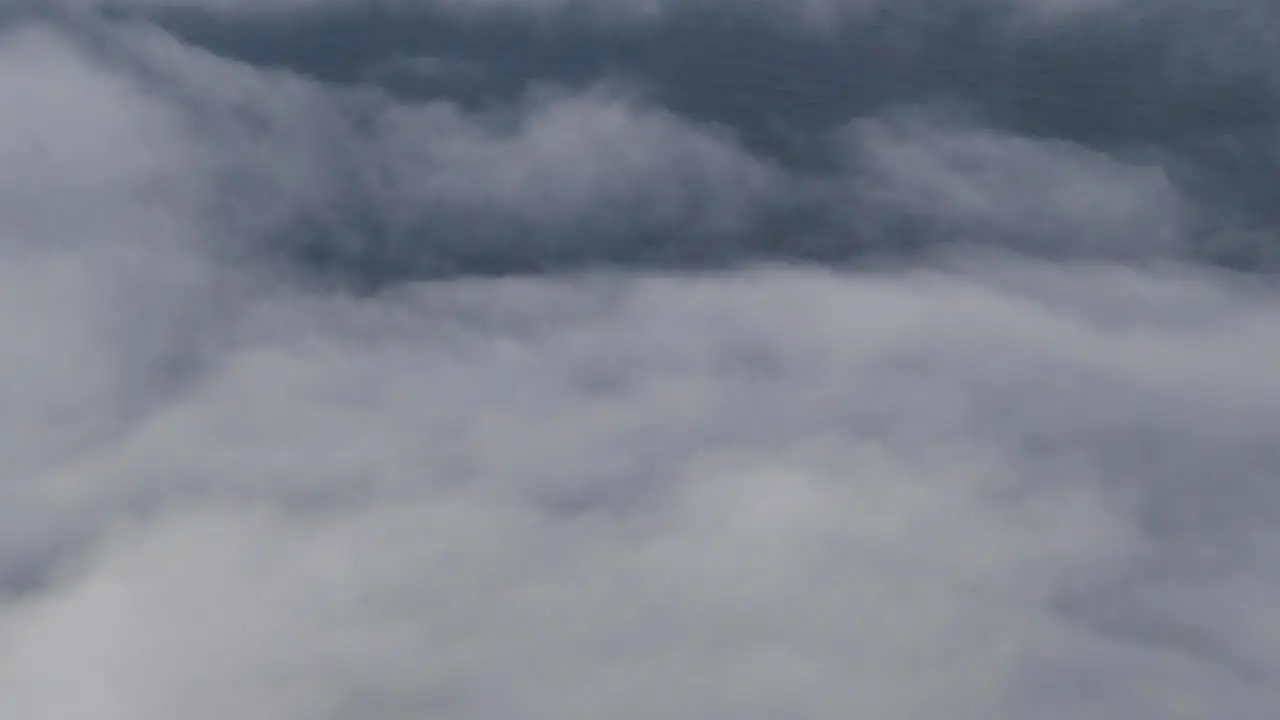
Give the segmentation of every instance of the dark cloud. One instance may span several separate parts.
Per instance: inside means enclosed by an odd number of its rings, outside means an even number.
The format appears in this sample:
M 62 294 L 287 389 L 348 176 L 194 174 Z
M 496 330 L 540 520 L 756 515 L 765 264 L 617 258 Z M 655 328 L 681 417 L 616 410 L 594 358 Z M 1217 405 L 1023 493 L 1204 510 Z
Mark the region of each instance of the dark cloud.
M 0 133 L 0 706 L 36 718 L 675 718 L 1273 718 L 1280 709 L 1277 551 L 1280 304 L 1274 283 L 1277 116 L 1268 5 L 1240 0 L 1211 12 L 1180 1 L 1156 11 L 1133 2 L 759 3 L 741 11 L 716 2 L 73 2 L 9 7 L 0 35 Z

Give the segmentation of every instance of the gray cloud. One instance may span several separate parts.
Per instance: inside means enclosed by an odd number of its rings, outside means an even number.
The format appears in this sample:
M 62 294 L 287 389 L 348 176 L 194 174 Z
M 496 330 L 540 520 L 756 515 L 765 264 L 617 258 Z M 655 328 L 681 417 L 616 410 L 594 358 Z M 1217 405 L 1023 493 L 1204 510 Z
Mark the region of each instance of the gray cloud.
M 1163 175 L 1199 224 L 1190 244 L 1197 252 L 1237 267 L 1267 266 L 1268 227 L 1274 226 L 1275 128 L 1280 119 L 1269 38 L 1280 19 L 1262 3 L 1242 0 L 1213 13 L 1190 4 L 1062 3 L 1047 15 L 1076 17 L 1082 22 L 1024 26 L 1031 15 L 1008 12 L 1007 4 L 980 2 L 971 6 L 899 5 L 870 15 L 865 23 L 829 25 L 820 37 L 778 22 L 758 4 L 731 14 L 700 5 L 680 4 L 640 25 L 599 25 L 575 10 L 531 22 L 501 11 L 462 19 L 428 2 L 373 8 L 347 2 L 326 12 L 293 11 L 252 17 L 187 11 L 142 13 L 196 45 L 252 64 L 284 68 L 325 86 L 360 93 L 372 88 L 409 107 L 452 102 L 465 117 L 480 117 L 495 106 L 525 107 L 548 84 L 571 94 L 591 87 L 645 87 L 644 101 L 631 105 L 694 120 L 698 132 L 713 124 L 741 148 L 801 175 L 808 193 L 813 170 L 830 170 L 833 137 L 852 121 L 898 115 L 900 107 L 942 105 L 962 110 L 970 126 L 1015 138 L 1029 137 Z M 792 255 L 838 257 L 850 243 L 827 232 L 833 210 L 789 194 L 765 224 L 792 236 Z M 424 56 L 471 71 L 468 79 L 384 72 L 407 58 Z M 769 255 L 777 240 L 736 237 L 731 246 Z M 1105 22 L 1084 22 L 1106 6 Z
M 882 245 L 900 241 L 904 230 L 916 225 L 918 234 L 979 243 L 996 241 L 1040 253 L 1121 257 L 1177 256 L 1189 251 L 1193 209 L 1159 165 L 1145 167 L 1113 159 L 1106 154 L 1061 141 L 1035 139 L 907 115 L 858 121 L 848 129 L 847 140 L 856 170 L 848 193 L 855 199 L 849 210 L 849 221 L 882 238 Z
M 1272 718 L 1280 708 L 1280 636 L 1276 636 L 1280 387 L 1271 379 L 1280 341 L 1280 299 L 1265 266 L 1266 223 L 1218 195 L 1250 184 L 1247 168 L 1204 161 L 1195 143 L 1139 143 L 1080 132 L 1035 134 L 961 92 L 890 97 L 825 119 L 795 157 L 771 150 L 741 117 L 683 107 L 671 86 L 631 72 L 541 76 L 492 92 L 415 93 L 256 58 L 140 21 L 86 18 L 16 24 L 0 35 L 0 98 L 23 110 L 0 119 L 0 602 L 0 705 L 20 717 L 121 718 L 720 717 L 1028 718 Z M 1275 131 L 1220 131 L 1265 159 Z M 495 64 L 444 52 L 486 70 L 459 84 L 481 88 Z M 363 276 L 363 293 L 323 282 L 325 276 Z M 1253 259 L 1228 270 L 1213 245 Z
M 605 90 L 576 96 L 534 97 L 515 112 L 525 117 L 511 121 L 491 119 L 494 129 L 485 130 L 486 119 L 464 116 L 446 105 L 396 109 L 386 116 L 377 132 L 377 142 L 385 157 L 385 216 L 409 232 L 457 214 L 464 225 L 491 218 L 500 224 L 492 241 L 482 233 L 471 242 L 498 243 L 487 252 L 503 255 L 547 257 L 590 238 L 591 254 L 609 252 L 610 236 L 622 234 L 623 242 L 681 234 L 692 240 L 744 232 L 756 218 L 757 207 L 783 194 L 781 172 L 747 155 L 725 132 L 690 125 L 665 112 L 638 106 Z M 520 236 L 534 248 L 505 247 Z
M 217 371 L 95 458 L 45 480 L 59 492 L 45 514 L 110 518 L 144 507 L 58 589 L 15 608 L 1 684 L 26 712 L 77 717 L 73 701 L 145 718 L 183 707 L 264 717 L 561 714 L 766 714 L 799 708 L 826 718 L 864 710 L 885 717 L 1102 713 L 1134 717 L 1199 716 L 1210 707 L 1259 718 L 1276 709 L 1270 674 L 1280 645 L 1236 626 L 1263 627 L 1278 588 L 1267 569 L 1275 491 L 1246 477 L 1280 468 L 1267 436 L 1280 404 L 1262 383 L 1280 335 L 1273 313 L 1210 279 L 1008 265 L 1023 290 L 966 269 L 876 276 L 774 270 L 727 277 L 463 282 L 415 287 L 378 302 L 297 298 L 255 308 Z M 1197 470 L 1217 469 L 1219 498 L 1203 497 L 1190 516 L 1165 503 L 1195 494 Z M 1138 298 L 1126 319 L 1091 317 L 1087 305 L 1117 290 Z M 1137 640 L 1101 621 L 1128 615 L 1168 629 Z M 1211 321 L 1168 322 L 1203 299 L 1216 306 Z M 66 655 L 73 684 L 47 685 Z M 1178 638 L 1208 635 L 1211 648 Z
M 189 48 L 148 30 L 125 35 L 140 81 L 170 97 L 194 142 L 206 149 L 202 166 L 220 222 L 257 248 L 316 257 L 321 264 L 364 268 L 365 274 L 491 272 L 639 261 L 652 264 L 724 262 L 741 258 L 847 259 L 865 251 L 947 243 L 992 244 L 1044 255 L 1135 258 L 1185 257 L 1210 239 L 1238 236 L 1205 222 L 1206 212 L 1175 183 L 1162 157 L 1125 159 L 1068 139 L 1040 139 L 942 118 L 944 114 L 890 108 L 836 130 L 825 141 L 835 169 L 814 171 L 756 155 L 732 126 L 689 119 L 657 105 L 657 99 L 613 82 L 583 87 L 533 86 L 512 101 L 471 105 L 450 99 L 401 100 L 374 87 L 337 89 L 287 71 L 265 72 Z

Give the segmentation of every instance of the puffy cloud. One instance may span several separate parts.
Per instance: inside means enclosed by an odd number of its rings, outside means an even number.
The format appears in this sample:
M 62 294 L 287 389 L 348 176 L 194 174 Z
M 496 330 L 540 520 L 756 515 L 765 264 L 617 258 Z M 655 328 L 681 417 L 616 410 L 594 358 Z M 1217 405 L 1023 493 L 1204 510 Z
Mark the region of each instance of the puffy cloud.
M 902 243 L 904 233 L 971 242 L 996 242 L 1037 253 L 1124 258 L 1174 256 L 1188 252 L 1194 225 L 1192 207 L 1158 165 L 1144 167 L 1112 158 L 1105 153 L 1058 140 L 1044 140 L 899 114 L 856 121 L 847 129 L 846 140 L 856 170 L 852 176 L 850 222 L 890 243 Z
M 550 86 L 533 88 L 513 104 L 474 109 L 446 99 L 404 103 L 372 88 L 338 90 L 286 71 L 268 73 L 197 50 L 154 32 L 134 29 L 123 34 L 126 51 L 149 86 L 169 98 L 189 141 L 202 150 L 199 168 L 207 223 L 238 237 L 237 246 L 298 249 L 373 264 L 399 262 L 416 272 L 532 265 L 650 254 L 687 260 L 705 253 L 723 259 L 722 244 L 738 245 L 760 217 L 794 201 L 790 178 L 776 163 L 752 156 L 726 127 L 684 119 L 615 84 L 602 84 L 577 92 Z
M 589 715 L 758 716 L 799 709 L 825 718 L 870 711 L 884 717 L 1106 713 L 1136 717 L 1197 716 L 1209 707 L 1259 718 L 1277 707 L 1265 681 L 1280 651 L 1263 622 L 1280 588 L 1267 570 L 1276 493 L 1263 481 L 1280 467 L 1267 436 L 1280 402 L 1264 381 L 1280 336 L 1269 294 L 1250 300 L 1210 278 L 1008 264 L 1004 281 L 989 268 L 875 275 L 783 270 L 700 278 L 474 281 L 416 286 L 377 301 L 296 298 L 255 309 L 217 370 L 91 460 L 47 477 L 46 517 L 132 519 L 57 584 L 11 610 L 0 687 L 30 714 L 160 716 L 179 708 L 262 717 Z M 1119 291 L 1134 299 L 1124 320 L 1093 310 Z M 65 661 L 73 684 L 48 684 Z M 1218 470 L 1210 497 L 1201 473 Z M 1213 317 L 1192 317 L 1205 299 Z M 1199 589 L 1208 572 L 1218 589 Z
M 0 93 L 15 110 L 0 120 L 0 211 L 0 256 L 3 260 L 3 325 L 0 354 L 3 365 L 5 453 L 15 470 L 52 447 L 83 441 L 110 426 L 105 416 L 131 399 L 120 394 L 116 379 L 123 373 L 149 385 L 164 383 L 154 369 L 133 366 L 168 344 L 168 333 L 180 333 L 182 316 L 196 309 L 183 296 L 198 295 L 208 269 L 194 257 L 190 224 L 195 212 L 198 183 L 187 177 L 199 150 L 186 142 L 169 108 L 122 75 L 100 68 L 58 34 L 36 28 L 14 31 L 0 39 Z
M 395 109 L 384 117 L 375 138 L 384 157 L 383 214 L 399 235 L 455 220 L 459 226 L 496 224 L 464 237 L 473 250 L 503 257 L 555 257 L 556 253 L 609 255 L 611 246 L 664 241 L 676 232 L 691 242 L 745 232 L 768 206 L 783 199 L 785 176 L 781 171 L 748 155 L 726 132 L 691 125 L 669 113 L 640 106 L 604 91 L 566 97 L 532 98 L 514 122 L 470 117 L 447 105 Z M 451 244 L 445 233 L 431 233 L 433 242 Z
M 44 241 L 65 237 L 84 238 L 127 229 L 138 232 L 158 214 L 152 210 L 157 204 L 171 206 L 182 202 L 180 174 L 189 150 L 177 133 L 170 110 L 125 76 L 95 66 L 96 60 L 68 43 L 63 35 L 39 27 L 21 26 L 5 35 L 0 50 L 0 89 L 9 105 L 22 111 L 7 113 L 0 126 L 0 155 L 6 168 L 1 202 L 6 219 L 6 235 Z M 64 212 L 71 205 L 79 208 L 74 216 Z
M 839 165 L 835 175 L 803 171 L 752 154 L 730 127 L 688 120 L 617 84 L 597 84 L 580 91 L 535 85 L 512 102 L 471 108 L 452 100 L 400 100 L 374 88 L 336 89 L 286 71 L 267 72 L 190 48 L 153 32 L 128 32 L 126 46 L 150 84 L 170 97 L 201 157 L 207 212 L 253 247 L 316 254 L 331 263 L 362 263 L 371 274 L 509 270 L 637 260 L 666 263 L 722 261 L 743 255 L 844 256 L 867 249 L 960 242 L 1000 245 L 1038 254 L 1139 258 L 1183 256 L 1192 247 L 1199 212 L 1158 163 L 1136 164 L 1066 140 L 1039 139 L 939 119 L 938 113 L 891 110 L 852 122 L 828 143 Z
M 693 717 L 1274 718 L 1280 642 L 1275 630 L 1280 398 L 1272 367 L 1280 345 L 1280 299 L 1267 277 L 1199 264 L 1192 244 L 1205 227 L 1231 226 L 1165 168 L 1107 148 L 915 113 L 876 112 L 828 138 L 832 169 L 799 168 L 761 157 L 729 127 L 693 118 L 615 85 L 521 91 L 514 102 L 409 99 L 219 57 L 156 30 L 87 22 L 57 30 L 29 23 L 0 39 L 0 94 L 23 111 L 0 118 L 0 301 L 0 705 L 23 717 L 150 718 Z M 285 248 L 317 241 L 385 249 L 383 273 L 364 294 L 308 284 L 317 268 Z M 474 264 L 430 274 L 404 265 L 490 252 L 511 276 L 485 279 Z M 854 257 L 838 267 L 804 263 L 802 232 L 824 234 Z M 639 241 L 682 249 L 663 270 L 621 252 Z M 948 255 L 884 247 L 887 240 L 969 245 Z M 893 268 L 858 266 L 865 242 L 897 253 Z M 744 268 L 764 256 L 762 237 L 794 264 Z M 817 217 L 800 230 L 775 221 L 800 209 Z

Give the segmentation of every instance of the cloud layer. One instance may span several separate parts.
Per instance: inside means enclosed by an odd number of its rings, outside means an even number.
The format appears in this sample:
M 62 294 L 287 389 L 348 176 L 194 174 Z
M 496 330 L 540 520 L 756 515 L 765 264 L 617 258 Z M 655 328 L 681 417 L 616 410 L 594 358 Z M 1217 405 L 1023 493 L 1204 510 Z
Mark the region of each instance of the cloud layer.
M 1082 56 L 1062 55 L 1055 31 L 1106 49 L 1143 42 L 1167 49 L 1194 29 L 1197 11 L 1173 4 L 1154 39 L 1128 26 L 1090 27 L 1076 11 L 1130 13 L 1123 3 L 1038 3 L 1035 38 L 1006 34 L 1025 19 L 1000 2 L 971 17 L 933 15 L 933 31 L 883 40 L 864 61 L 898 58 L 901 83 L 878 89 L 860 66 L 829 76 L 858 27 L 801 30 L 769 12 L 725 21 L 665 7 L 644 29 L 495 13 L 475 21 L 467 44 L 431 49 L 355 36 L 346 67 L 324 53 L 328 17 L 300 0 L 265 18 L 117 3 L 113 12 L 14 12 L 0 29 L 0 99 L 0 126 L 0 705 L 17 717 L 84 718 L 717 718 L 1272 718 L 1280 708 L 1280 577 L 1273 562 L 1280 545 L 1280 386 L 1272 377 L 1280 343 L 1274 231 L 1261 180 L 1280 158 L 1266 48 L 1242 35 L 1238 54 L 1194 73 L 1170 52 L 1118 65 L 1145 90 L 1135 105 L 1082 107 L 1069 77 L 1107 86 Z M 1012 47 L 1050 68 L 1039 85 L 976 86 L 994 47 Z M 734 69 L 760 43 L 781 49 L 771 66 L 792 84 Z M 1244 104 L 1229 117 L 1196 117 L 1199 93 L 1218 87 Z M 445 20 L 391 3 L 378 11 L 424 33 Z M 1207 48 L 1237 20 L 1195 34 Z M 538 46 L 539 31 L 576 46 Z M 1256 24 L 1274 15 L 1242 1 Z M 866 94 L 832 95 L 865 80 Z

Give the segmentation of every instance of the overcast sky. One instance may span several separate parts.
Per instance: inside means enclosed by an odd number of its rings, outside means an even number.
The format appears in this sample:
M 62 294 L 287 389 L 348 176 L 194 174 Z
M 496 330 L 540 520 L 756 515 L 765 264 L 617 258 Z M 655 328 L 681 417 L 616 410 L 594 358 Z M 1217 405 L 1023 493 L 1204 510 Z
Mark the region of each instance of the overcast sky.
M 806 0 L 9 0 L 0 20 L 0 716 L 57 720 L 780 720 L 1169 720 L 1270 720 L 1280 716 L 1280 204 L 1280 6 L 1268 0 Z

